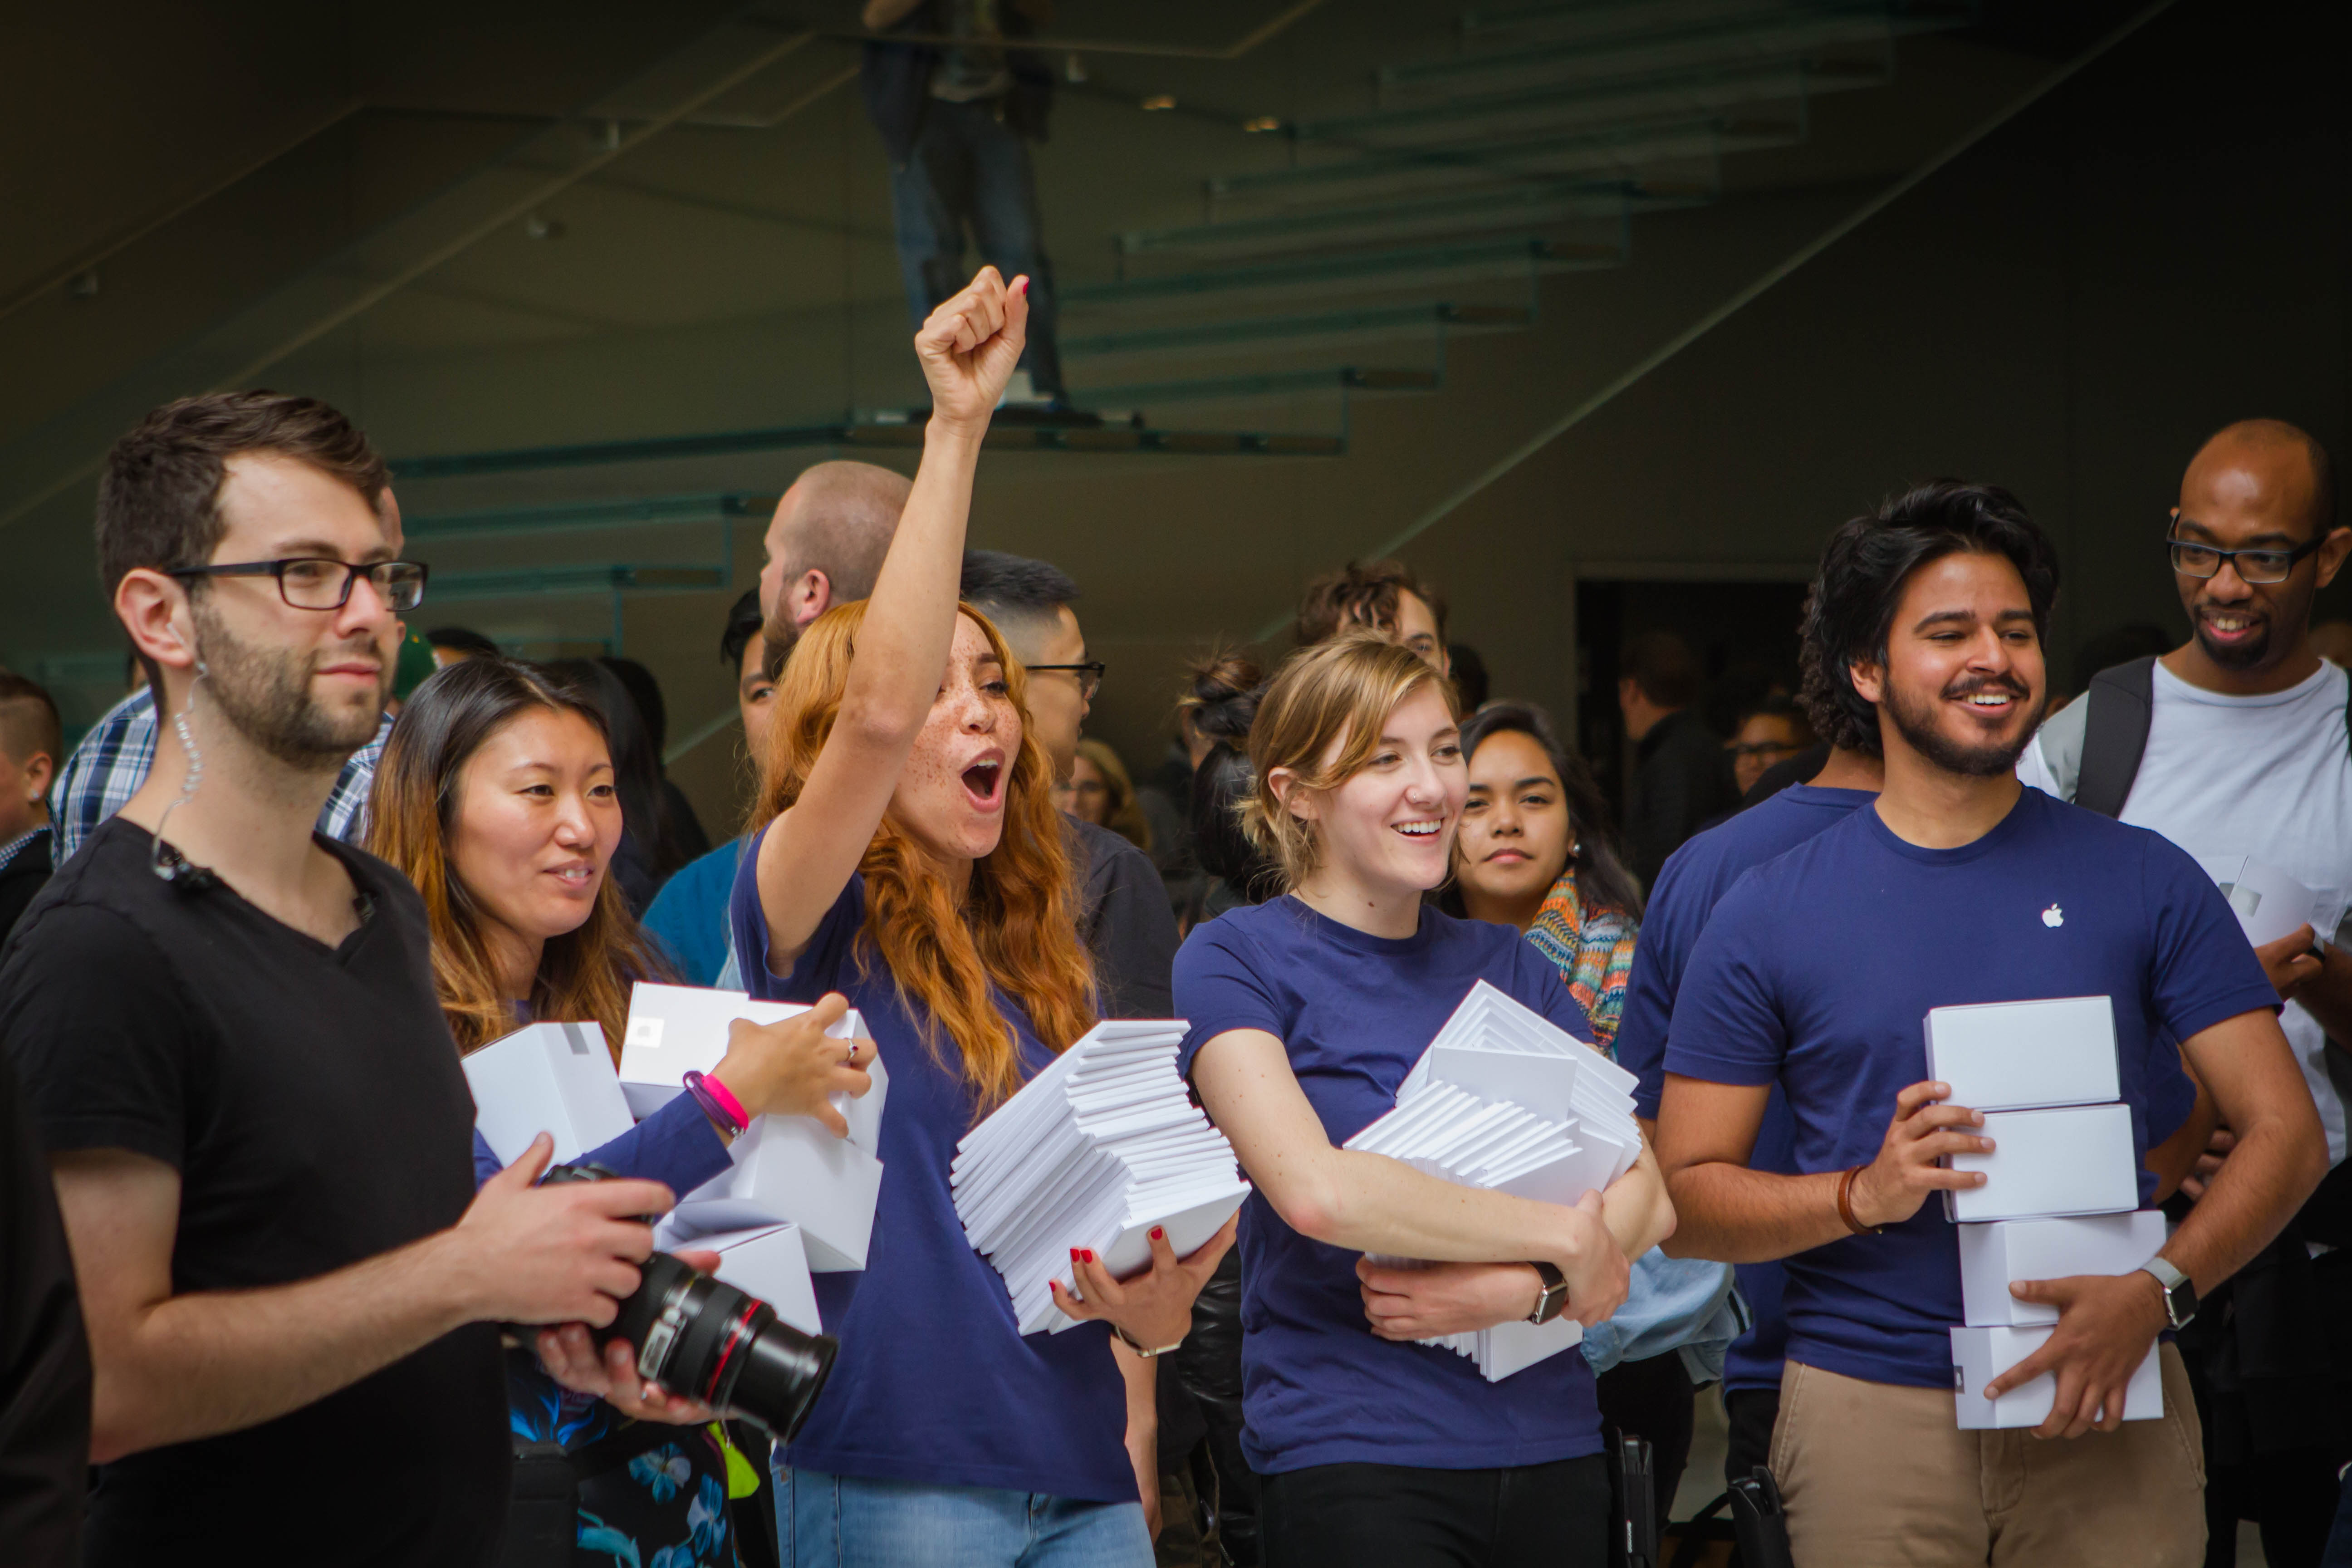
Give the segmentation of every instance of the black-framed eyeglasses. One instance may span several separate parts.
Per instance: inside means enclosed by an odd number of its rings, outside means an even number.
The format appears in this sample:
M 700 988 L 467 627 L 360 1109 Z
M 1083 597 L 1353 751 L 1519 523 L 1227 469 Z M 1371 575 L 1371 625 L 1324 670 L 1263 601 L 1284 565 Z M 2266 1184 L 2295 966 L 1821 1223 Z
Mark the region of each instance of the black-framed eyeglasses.
M 1029 673 L 1049 672 L 1055 671 L 1072 673 L 1077 677 L 1080 692 L 1083 699 L 1090 702 L 1100 689 L 1108 666 L 1100 660 L 1082 663 L 1056 664 L 1034 664 L 1024 667 Z
M 2181 575 L 2198 579 L 2210 579 L 2217 575 L 2224 561 L 2231 563 L 2241 580 L 2250 584 L 2273 584 L 2286 581 L 2298 563 L 2317 551 L 2325 542 L 2325 534 L 2288 549 L 2273 548 L 2228 550 L 2168 537 L 2167 542 L 2173 569 Z M 2179 519 L 2177 511 L 2171 515 L 2176 523 Z
M 421 604 L 429 571 L 424 563 L 399 561 L 351 563 L 330 558 L 287 558 L 269 561 L 210 565 L 172 570 L 164 574 L 176 578 L 275 576 L 283 601 L 291 607 L 322 611 L 337 611 L 346 605 L 354 582 L 363 574 L 388 608 L 397 613 L 412 610 Z

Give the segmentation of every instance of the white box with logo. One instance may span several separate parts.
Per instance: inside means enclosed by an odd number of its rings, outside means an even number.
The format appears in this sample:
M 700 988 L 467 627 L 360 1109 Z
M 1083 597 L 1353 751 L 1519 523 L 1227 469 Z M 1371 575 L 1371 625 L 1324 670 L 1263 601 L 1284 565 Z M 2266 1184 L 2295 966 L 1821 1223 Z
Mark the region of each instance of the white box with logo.
M 2055 1401 L 2055 1374 L 2046 1373 L 1990 1402 L 1982 1394 L 1991 1382 L 2037 1352 L 2055 1331 L 2049 1326 L 2028 1327 L 1955 1327 L 1950 1330 L 1958 1427 L 1962 1430 L 2006 1429 L 2036 1426 L 2048 1418 Z M 2126 1385 L 2124 1420 L 2155 1419 L 2165 1414 L 2158 1344 L 2153 1343 Z
M 2116 1100 L 2120 1094 L 2112 1002 L 2106 995 L 1939 1007 L 1925 1015 L 1927 1075 L 1950 1086 L 1948 1103 L 1983 1111 L 2092 1104 Z
M 2045 1280 L 2088 1275 L 2119 1276 L 2137 1269 L 2156 1255 L 2168 1237 L 2164 1215 L 2152 1209 L 2132 1213 L 1964 1225 L 1958 1227 L 1965 1323 L 1977 1327 L 2055 1324 L 2059 1316 L 2056 1307 L 2017 1300 L 2008 1286 L 2019 1280 Z
M 553 1135 L 555 1163 L 568 1163 L 628 1131 L 635 1123 L 600 1026 L 589 1023 L 537 1023 L 467 1053 L 460 1064 L 477 1108 L 476 1128 L 502 1163 L 512 1164 L 541 1131 Z
M 636 1117 L 647 1116 L 683 1091 L 683 1075 L 689 1069 L 709 1074 L 727 1054 L 731 1022 L 739 1018 L 764 1026 L 808 1012 L 806 1005 L 753 1000 L 745 992 L 640 983 L 634 985 L 618 1072 L 622 1089 Z M 887 1074 L 877 1057 L 867 1064 L 872 1088 L 864 1096 L 834 1095 L 833 1104 L 849 1124 L 849 1141 L 878 1155 L 878 1132 L 887 1092 Z M 829 1037 L 845 1040 L 870 1040 L 861 1016 L 853 1008 L 825 1032 Z
M 2130 1212 L 2139 1207 L 2137 1169 L 2129 1107 L 2118 1103 L 1990 1113 L 1977 1131 L 1995 1142 L 1993 1152 L 1952 1155 L 1947 1163 L 1955 1170 L 1984 1172 L 1989 1180 L 1979 1187 L 1945 1192 L 1947 1217 L 1963 1223 Z
M 832 1101 L 849 1125 L 848 1138 L 838 1138 L 811 1117 L 760 1115 L 730 1148 L 731 1168 L 681 1198 L 672 1222 L 680 1236 L 706 1235 L 790 1224 L 797 1226 L 811 1270 L 821 1272 L 863 1269 L 883 1167 L 877 1154 L 888 1077 L 877 1056 L 867 1064 L 873 1085 L 863 1096 L 835 1095 Z M 622 1089 L 644 1115 L 681 1093 L 686 1070 L 711 1071 L 724 1056 L 733 1019 L 766 1025 L 809 1011 L 804 1005 L 755 1001 L 741 992 L 639 983 L 634 987 L 619 1074 Z M 853 1009 L 826 1032 L 845 1041 L 868 1039 L 861 1016 Z

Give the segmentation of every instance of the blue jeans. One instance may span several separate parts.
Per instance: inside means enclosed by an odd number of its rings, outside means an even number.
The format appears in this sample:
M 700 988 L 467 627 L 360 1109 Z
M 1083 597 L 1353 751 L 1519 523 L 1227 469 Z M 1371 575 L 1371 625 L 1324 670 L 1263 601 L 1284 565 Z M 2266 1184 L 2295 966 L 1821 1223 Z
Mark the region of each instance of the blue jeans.
M 993 100 L 961 103 L 934 100 L 925 106 L 923 122 L 908 163 L 892 170 L 894 218 L 903 281 L 911 317 L 918 327 L 935 306 L 951 297 L 970 279 L 963 263 L 967 223 L 983 262 L 996 266 L 1007 280 L 1024 272 L 1032 279 L 1027 344 L 1021 363 L 1039 396 L 1060 399 L 1065 394 L 1055 337 L 1056 314 L 1051 264 L 1044 250 L 1040 213 L 1026 141 L 1003 122 Z
M 778 1468 L 774 1478 L 782 1568 L 1151 1568 L 1153 1554 L 1140 1504 L 1077 1501 L 1031 1493 L 837 1476 Z

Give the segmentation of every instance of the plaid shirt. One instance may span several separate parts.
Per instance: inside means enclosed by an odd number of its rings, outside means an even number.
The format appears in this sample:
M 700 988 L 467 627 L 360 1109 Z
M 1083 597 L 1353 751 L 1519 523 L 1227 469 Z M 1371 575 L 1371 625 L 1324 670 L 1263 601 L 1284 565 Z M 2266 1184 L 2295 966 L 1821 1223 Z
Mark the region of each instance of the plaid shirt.
M 64 765 L 54 795 L 55 859 L 61 866 L 104 821 L 121 809 L 144 781 L 152 764 L 158 725 L 151 691 L 143 687 L 111 708 L 80 742 Z M 386 715 L 373 739 L 347 761 L 317 822 L 318 832 L 354 845 L 364 837 L 367 826 L 366 805 L 375 768 L 393 720 Z

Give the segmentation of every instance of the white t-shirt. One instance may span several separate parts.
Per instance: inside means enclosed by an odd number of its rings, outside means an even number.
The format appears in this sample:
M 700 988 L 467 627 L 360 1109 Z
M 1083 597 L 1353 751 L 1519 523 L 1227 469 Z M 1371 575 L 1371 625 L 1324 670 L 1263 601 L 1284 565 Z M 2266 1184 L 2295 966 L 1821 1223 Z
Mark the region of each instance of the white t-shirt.
M 2287 872 L 2317 895 L 2317 905 L 2340 919 L 2352 897 L 2352 743 L 2347 743 L 2347 671 L 2325 660 L 2312 676 L 2285 691 L 2256 696 L 2229 696 L 2193 687 L 2158 662 L 2154 668 L 2152 714 L 2146 749 L 2120 820 L 2157 831 L 2195 857 L 2252 856 Z M 2063 799 L 2073 799 L 2088 703 L 2080 700 L 2051 719 L 2021 757 L 2017 771 L 2021 782 Z M 2347 1157 L 2347 1109 L 2327 1072 L 2323 1029 L 2300 1005 L 2289 1002 L 2280 1019 L 2320 1111 L 2333 1163 Z

